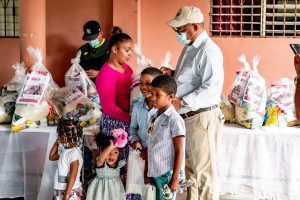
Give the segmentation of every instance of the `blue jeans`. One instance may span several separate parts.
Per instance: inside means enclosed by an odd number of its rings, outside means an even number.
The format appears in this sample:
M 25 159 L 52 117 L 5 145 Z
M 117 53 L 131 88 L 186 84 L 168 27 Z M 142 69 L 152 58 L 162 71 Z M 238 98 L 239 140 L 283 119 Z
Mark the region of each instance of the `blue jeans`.
M 158 177 L 152 177 L 152 180 L 156 188 L 156 200 L 164 200 L 163 196 L 162 189 L 165 184 L 169 184 L 170 181 L 172 177 L 173 171 L 174 170 L 171 170 L 166 173 Z M 174 192 L 174 195 L 173 200 L 177 199 L 176 198 L 176 192 Z

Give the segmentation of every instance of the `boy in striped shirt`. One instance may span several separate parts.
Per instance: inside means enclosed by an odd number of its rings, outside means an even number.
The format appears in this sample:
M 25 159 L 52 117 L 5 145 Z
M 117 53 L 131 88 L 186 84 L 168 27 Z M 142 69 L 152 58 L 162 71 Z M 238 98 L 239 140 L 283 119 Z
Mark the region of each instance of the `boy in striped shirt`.
M 184 159 L 185 131 L 185 125 L 183 120 L 177 112 L 172 104 L 172 101 L 175 96 L 177 88 L 176 81 L 171 77 L 166 75 L 162 75 L 154 78 L 151 84 L 152 88 L 151 91 L 152 95 L 151 100 L 154 107 L 159 110 L 150 118 L 151 122 L 148 131 L 148 169 L 147 176 L 151 178 L 156 188 L 156 200 L 164 200 L 162 189 L 164 185 L 168 184 L 169 188 L 173 192 L 172 199 L 176 199 L 176 192 L 178 188 L 179 178 L 179 173 Z

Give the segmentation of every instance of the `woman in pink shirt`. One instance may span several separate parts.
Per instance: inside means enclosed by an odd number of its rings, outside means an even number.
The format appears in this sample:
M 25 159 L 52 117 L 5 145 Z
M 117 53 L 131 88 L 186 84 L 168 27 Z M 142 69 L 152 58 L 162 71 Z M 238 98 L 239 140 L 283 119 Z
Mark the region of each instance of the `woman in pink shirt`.
M 105 135 L 110 136 L 112 135 L 112 129 L 123 128 L 128 132 L 128 129 L 130 121 L 129 111 L 130 105 L 130 95 L 131 77 L 133 72 L 129 65 L 126 64 L 130 59 L 132 55 L 132 40 L 130 36 L 124 33 L 119 33 L 112 36 L 109 42 L 110 58 L 103 66 L 100 70 L 96 79 L 96 86 L 100 99 L 103 113 L 101 118 L 100 125 L 100 132 Z M 128 157 L 125 149 L 121 156 L 121 159 Z

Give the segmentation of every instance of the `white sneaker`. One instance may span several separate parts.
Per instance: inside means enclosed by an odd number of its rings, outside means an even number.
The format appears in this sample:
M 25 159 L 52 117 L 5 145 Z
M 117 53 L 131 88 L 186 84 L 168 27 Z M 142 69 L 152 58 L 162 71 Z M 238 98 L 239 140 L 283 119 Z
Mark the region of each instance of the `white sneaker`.
M 169 184 L 165 184 L 162 189 L 162 191 L 164 199 L 169 200 L 171 200 L 172 199 L 174 195 L 172 191 L 170 189 L 168 185 Z

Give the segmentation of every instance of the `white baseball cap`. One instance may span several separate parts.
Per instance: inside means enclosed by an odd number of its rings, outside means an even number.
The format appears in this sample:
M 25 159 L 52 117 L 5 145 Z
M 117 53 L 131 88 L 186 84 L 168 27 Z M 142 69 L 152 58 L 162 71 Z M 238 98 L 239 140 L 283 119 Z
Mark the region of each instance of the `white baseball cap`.
M 171 20 L 167 22 L 168 25 L 175 28 L 183 26 L 187 24 L 194 23 L 201 23 L 204 21 L 204 17 L 200 9 L 196 7 L 192 6 L 183 6 L 177 13 L 174 19 Z

